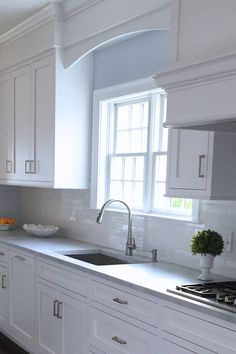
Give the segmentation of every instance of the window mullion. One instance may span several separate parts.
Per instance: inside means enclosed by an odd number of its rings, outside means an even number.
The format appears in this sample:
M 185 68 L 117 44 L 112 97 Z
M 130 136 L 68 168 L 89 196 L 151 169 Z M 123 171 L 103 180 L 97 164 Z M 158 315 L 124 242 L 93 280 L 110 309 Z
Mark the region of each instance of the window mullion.
M 153 158 L 152 156 L 153 152 L 153 148 L 154 142 L 153 144 L 155 133 L 154 134 L 155 124 L 155 103 L 153 99 L 153 95 L 150 95 L 149 102 L 149 118 L 147 146 L 147 154 L 146 169 L 145 167 L 146 173 L 146 177 L 144 185 L 145 190 L 144 193 L 145 197 L 144 206 L 144 210 L 145 212 L 149 212 L 151 208 L 151 204 L 153 191 L 152 185 L 153 177 Z

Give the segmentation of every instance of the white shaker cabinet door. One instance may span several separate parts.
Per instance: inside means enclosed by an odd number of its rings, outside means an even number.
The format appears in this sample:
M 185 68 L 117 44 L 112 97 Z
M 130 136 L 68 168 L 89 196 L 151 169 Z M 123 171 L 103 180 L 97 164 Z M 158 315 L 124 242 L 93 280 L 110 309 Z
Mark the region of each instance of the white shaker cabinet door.
M 14 179 L 18 181 L 25 180 L 29 180 L 30 166 L 30 162 L 32 159 L 31 149 L 32 141 L 31 131 L 32 133 L 31 106 L 31 73 L 30 66 L 28 65 L 13 72 L 11 78 L 11 115 L 14 121 L 14 161 L 13 165 Z
M 57 318 L 57 314 L 59 302 L 61 302 L 60 293 L 50 287 L 46 286 L 42 284 L 37 284 L 37 333 L 38 337 L 37 342 L 38 353 L 47 354 L 61 354 L 61 341 L 62 325 L 62 321 Z
M 1 125 L 0 134 L 0 180 L 5 180 L 9 177 L 12 172 L 13 168 L 13 139 L 12 141 L 14 130 L 13 132 L 12 120 L 10 116 L 10 81 L 8 75 L 4 75 L 0 77 L 0 121 Z
M 78 300 L 66 295 L 63 295 L 63 302 L 61 310 L 62 310 L 61 316 L 63 317 L 63 332 L 62 336 L 63 342 L 62 347 L 63 345 L 62 354 L 83 354 L 88 352 L 87 344 L 88 342 L 87 309 L 87 305 L 86 305 Z
M 30 350 L 34 350 L 35 336 L 35 258 L 31 257 L 24 253 L 12 251 L 10 253 L 9 278 L 9 285 L 10 299 L 9 303 L 10 321 L 10 334 L 21 344 Z
M 78 299 L 76 294 L 73 294 L 74 297 L 63 294 L 62 288 L 56 285 L 48 286 L 46 284 L 38 283 L 37 286 L 37 330 L 38 336 L 37 343 L 38 353 L 47 354 L 86 354 L 88 350 L 87 309 L 87 305 L 82 302 Z
M 207 169 L 209 150 L 209 132 L 185 130 L 179 129 L 172 129 L 169 136 L 170 139 L 168 156 L 169 162 L 168 169 L 169 167 L 168 182 L 169 188 L 204 190 L 207 188 Z
M 8 282 L 8 272 L 7 268 L 0 266 L 0 329 L 2 329 L 5 331 L 7 330 L 8 322 L 8 307 L 9 301 Z
M 33 160 L 31 163 L 31 170 L 30 179 L 35 181 L 50 182 L 54 181 L 54 156 L 55 134 L 55 72 L 54 57 L 50 56 L 33 63 L 32 66 L 33 79 L 32 77 L 33 95 L 33 112 L 32 121 L 33 129 L 32 134 L 34 138 L 33 151 Z

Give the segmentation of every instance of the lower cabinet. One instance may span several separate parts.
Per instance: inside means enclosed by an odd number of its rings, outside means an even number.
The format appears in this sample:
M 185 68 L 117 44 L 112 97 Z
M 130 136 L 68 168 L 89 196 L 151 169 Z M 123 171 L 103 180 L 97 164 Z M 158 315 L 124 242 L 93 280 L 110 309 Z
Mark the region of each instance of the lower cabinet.
M 165 338 L 161 338 L 160 343 L 160 354 L 208 354 L 212 354 L 217 352 L 210 351 L 204 348 L 202 348 L 196 345 L 176 337 L 167 334 Z
M 35 343 L 35 257 L 32 257 L 25 253 L 14 251 L 10 251 L 9 264 L 9 334 L 20 344 L 33 352 L 35 349 L 34 345 Z
M 6 267 L 0 266 L 0 330 L 4 330 L 8 329 L 6 328 L 8 324 L 8 302 L 9 296 L 8 277 L 8 270 Z
M 37 330 L 38 336 L 37 343 L 38 353 L 47 354 L 84 354 L 88 352 L 87 343 L 87 305 L 81 301 L 81 297 L 75 294 L 70 294 L 70 295 L 63 293 L 63 289 L 59 289 L 59 287 L 46 285 L 43 283 L 37 283 Z
M 157 336 L 132 324 L 122 320 L 112 315 L 102 311 L 93 307 L 90 310 L 90 343 L 95 347 L 99 349 L 106 354 L 142 354 L 146 353 L 151 354 L 157 354 L 158 340 Z

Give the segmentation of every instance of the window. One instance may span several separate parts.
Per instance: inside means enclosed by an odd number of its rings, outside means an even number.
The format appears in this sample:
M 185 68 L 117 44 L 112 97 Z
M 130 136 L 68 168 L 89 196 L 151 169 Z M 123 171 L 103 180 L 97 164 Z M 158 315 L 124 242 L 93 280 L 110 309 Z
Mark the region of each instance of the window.
M 165 216 L 192 218 L 193 210 L 193 201 L 189 199 L 173 198 L 165 198 L 167 154 L 168 132 L 162 125 L 165 119 L 167 98 L 165 92 L 161 90 L 153 90 L 139 93 L 119 96 L 114 98 L 102 99 L 97 98 L 94 103 L 98 121 L 94 128 L 98 133 L 97 142 L 98 150 L 94 149 L 93 154 L 98 153 L 96 164 L 92 178 L 94 179 L 97 169 L 96 182 L 97 188 L 92 187 L 92 195 L 95 191 L 96 196 L 93 205 L 100 207 L 107 199 L 120 199 L 126 201 L 136 212 L 149 213 Z

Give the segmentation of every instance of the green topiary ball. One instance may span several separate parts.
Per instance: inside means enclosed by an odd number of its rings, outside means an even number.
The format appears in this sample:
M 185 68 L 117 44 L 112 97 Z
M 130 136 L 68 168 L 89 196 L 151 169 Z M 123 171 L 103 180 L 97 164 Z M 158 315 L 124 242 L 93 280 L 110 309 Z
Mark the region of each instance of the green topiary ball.
M 217 232 L 213 230 L 207 229 L 209 230 L 202 230 L 193 235 L 191 242 L 190 248 L 193 255 L 196 255 L 197 253 L 202 254 L 210 254 L 214 256 L 219 255 L 221 254 L 224 248 L 224 242 L 222 236 Z

